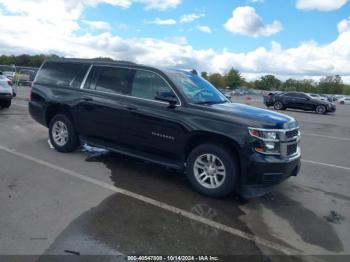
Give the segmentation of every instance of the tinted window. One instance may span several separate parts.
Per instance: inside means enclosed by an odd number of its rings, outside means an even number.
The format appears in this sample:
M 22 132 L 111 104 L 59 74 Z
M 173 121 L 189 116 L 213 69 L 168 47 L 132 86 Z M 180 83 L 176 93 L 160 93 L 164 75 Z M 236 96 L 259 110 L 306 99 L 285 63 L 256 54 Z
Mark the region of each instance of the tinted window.
M 302 93 L 298 93 L 297 92 L 296 97 L 300 98 L 304 98 L 304 99 L 309 97 L 305 94 Z
M 70 85 L 71 87 L 76 88 L 80 88 L 82 82 L 86 74 L 88 69 L 89 69 L 90 65 L 86 65 L 88 64 L 82 66 L 80 70 L 71 82 Z
M 200 104 L 209 104 L 224 103 L 229 102 L 227 98 L 211 84 L 207 81 L 201 77 L 196 74 L 190 72 L 173 70 L 170 70 L 166 73 L 169 77 L 185 95 L 191 103 Z
M 296 97 L 296 93 L 287 93 L 283 94 L 283 96 L 290 97 Z
M 87 70 L 87 65 L 80 63 L 76 63 L 54 62 L 46 62 L 41 69 L 36 80 L 37 83 L 44 84 L 60 86 L 65 87 L 79 87 L 80 85 L 79 79 L 83 80 L 81 77 L 75 78 L 79 75 L 83 75 Z
M 85 84 L 83 88 L 86 89 L 93 89 L 94 87 L 95 82 L 94 84 L 95 81 L 96 83 L 96 77 L 98 76 L 99 68 L 100 67 L 92 67 L 92 69 L 91 69 L 87 78 Z
M 146 71 L 138 70 L 136 70 L 135 73 L 133 80 L 132 86 L 132 90 L 131 94 L 132 96 L 146 99 L 154 100 L 158 92 L 168 92 L 172 94 L 175 98 L 175 95 L 169 86 L 161 77 L 154 73 Z
M 130 93 L 130 84 L 129 82 L 130 70 L 128 69 L 113 67 L 100 67 L 100 71 L 98 79 L 96 83 L 96 90 L 106 92 L 110 92 L 120 94 L 129 95 Z

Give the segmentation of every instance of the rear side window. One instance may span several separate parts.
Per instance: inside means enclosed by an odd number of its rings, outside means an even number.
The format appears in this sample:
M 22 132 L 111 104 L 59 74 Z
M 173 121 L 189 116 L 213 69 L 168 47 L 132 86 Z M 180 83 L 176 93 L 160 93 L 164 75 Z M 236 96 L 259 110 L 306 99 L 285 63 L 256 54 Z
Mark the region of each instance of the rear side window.
M 114 67 L 100 67 L 100 70 L 95 89 L 98 91 L 128 95 L 130 94 L 130 80 L 129 82 L 130 74 L 131 70 L 130 69 Z
M 36 81 L 37 83 L 47 85 L 53 85 L 63 87 L 68 87 L 79 88 L 82 81 L 88 69 L 89 65 L 78 63 L 53 62 L 52 62 L 46 62 L 41 69 L 38 74 Z
M 147 99 L 154 100 L 158 92 L 168 92 L 174 95 L 173 92 L 169 86 L 161 77 L 154 73 L 148 71 L 136 70 L 133 81 L 132 86 L 132 90 L 131 95 L 135 97 Z

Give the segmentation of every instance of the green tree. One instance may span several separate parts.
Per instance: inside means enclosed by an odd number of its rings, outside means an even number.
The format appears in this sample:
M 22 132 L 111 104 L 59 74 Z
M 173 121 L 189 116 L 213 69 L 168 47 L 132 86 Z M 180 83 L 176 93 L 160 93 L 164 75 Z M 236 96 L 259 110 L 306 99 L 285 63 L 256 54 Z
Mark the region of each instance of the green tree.
M 224 81 L 225 85 L 229 87 L 231 90 L 236 88 L 242 85 L 245 80 L 244 79 L 241 75 L 238 70 L 236 70 L 233 68 L 231 68 L 229 72 L 224 76 Z
M 216 73 L 209 75 L 209 82 L 215 86 L 217 88 L 223 88 L 225 87 L 225 83 L 224 78 L 221 74 L 217 73 Z
M 350 85 L 344 85 L 343 92 L 344 95 L 350 95 Z
M 255 88 L 261 90 L 280 90 L 280 89 L 282 86 L 282 82 L 277 78 L 273 75 L 266 75 L 262 77 L 260 78 L 262 79 L 255 81 Z
M 339 75 L 334 75 L 336 76 L 328 76 L 324 78 L 321 79 L 318 85 L 318 89 L 319 89 L 321 93 L 330 94 L 339 94 L 343 93 L 344 89 L 344 85 L 342 79 Z
M 201 77 L 207 80 L 209 79 L 208 73 L 204 71 L 205 72 L 201 72 Z

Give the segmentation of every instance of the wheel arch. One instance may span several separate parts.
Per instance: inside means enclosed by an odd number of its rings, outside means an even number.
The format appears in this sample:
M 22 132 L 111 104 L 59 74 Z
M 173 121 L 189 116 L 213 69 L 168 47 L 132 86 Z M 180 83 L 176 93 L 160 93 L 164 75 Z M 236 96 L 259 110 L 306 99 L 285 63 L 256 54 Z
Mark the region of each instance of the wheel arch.
M 195 132 L 191 134 L 187 141 L 185 145 L 184 154 L 184 158 L 186 161 L 188 157 L 193 150 L 197 147 L 202 144 L 207 144 L 211 143 L 220 145 L 234 153 L 237 158 L 237 161 L 240 166 L 241 160 L 241 148 L 238 142 L 235 140 L 231 138 L 221 134 L 214 133 L 202 131 L 200 132 Z
M 73 118 L 68 106 L 67 106 L 60 104 L 52 104 L 47 107 L 45 115 L 45 121 L 47 128 L 49 125 L 51 120 L 55 115 L 59 114 L 63 114 L 70 118 L 74 126 L 74 123 Z

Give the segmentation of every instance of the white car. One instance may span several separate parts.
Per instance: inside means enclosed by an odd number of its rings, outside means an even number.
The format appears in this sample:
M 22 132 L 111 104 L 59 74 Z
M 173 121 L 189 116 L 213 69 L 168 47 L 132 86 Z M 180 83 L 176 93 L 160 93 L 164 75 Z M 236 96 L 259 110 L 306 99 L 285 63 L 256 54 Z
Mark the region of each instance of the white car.
M 350 104 L 350 97 L 345 97 L 343 98 L 339 100 L 338 100 L 340 104 Z
M 315 99 L 317 99 L 323 101 L 327 101 L 329 100 L 325 97 L 323 97 L 318 94 L 308 94 L 309 96 Z
M 10 79 L 3 75 L 0 75 L 0 107 L 2 107 L 6 108 L 10 107 L 12 98 L 16 95 L 12 86 L 12 82 Z

